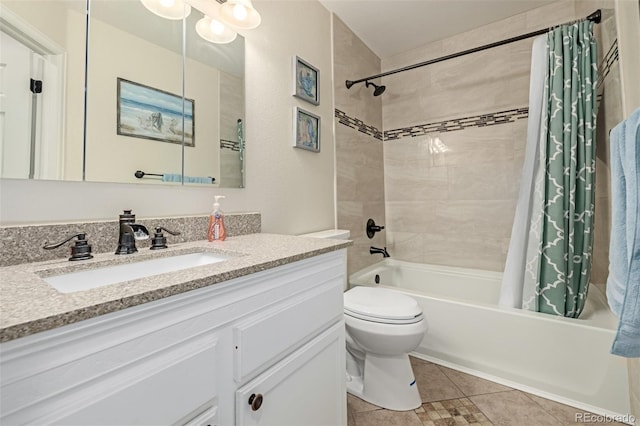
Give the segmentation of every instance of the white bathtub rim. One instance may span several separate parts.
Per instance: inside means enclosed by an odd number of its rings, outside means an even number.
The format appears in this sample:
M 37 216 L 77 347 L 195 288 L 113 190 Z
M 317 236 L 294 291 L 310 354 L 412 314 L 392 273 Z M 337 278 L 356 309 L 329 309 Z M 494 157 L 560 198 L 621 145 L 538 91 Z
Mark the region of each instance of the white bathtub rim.
M 504 272 L 482 270 L 445 265 L 425 264 L 400 260 L 391 258 L 386 258 L 365 268 L 359 270 L 353 273 L 349 277 L 349 282 L 365 274 L 369 273 L 382 266 L 391 265 L 401 265 L 408 268 L 415 269 L 426 269 L 449 275 L 455 275 L 479 277 L 493 279 L 501 279 Z
M 416 352 L 411 352 L 410 355 L 416 358 L 449 368 L 464 373 L 500 384 L 508 387 L 528 393 L 588 412 L 603 416 L 617 417 L 618 416 L 628 416 L 632 413 L 619 413 L 594 406 L 564 397 L 513 381 L 486 373 L 438 358 Z M 477 395 L 465 395 L 466 399 Z M 634 426 L 634 423 L 625 423 L 629 425 Z
M 377 285 L 380 287 L 414 295 L 418 297 L 427 297 L 430 299 L 438 301 L 451 302 L 469 307 L 480 307 L 495 312 L 505 312 L 509 314 L 530 317 L 535 317 L 537 320 L 549 322 L 570 322 L 573 326 L 591 329 L 595 328 L 611 334 L 612 341 L 617 329 L 613 326 L 609 327 L 593 323 L 590 319 L 572 318 L 565 317 L 515 308 L 501 306 L 480 302 L 474 302 L 443 296 L 434 296 L 434 295 L 400 287 L 396 287 Z M 424 313 L 426 317 L 428 321 L 428 313 Z
M 428 297 L 434 300 L 459 303 L 464 306 L 479 306 L 494 311 L 507 312 L 511 314 L 533 317 L 543 321 L 565 321 L 579 327 L 598 328 L 612 333 L 612 340 L 617 328 L 617 321 L 613 324 L 599 324 L 588 318 L 570 318 L 492 304 L 479 301 L 474 301 L 438 295 L 427 292 L 422 292 L 397 286 L 378 285 L 373 283 L 366 283 L 362 281 L 361 277 L 382 267 L 398 265 L 408 268 L 429 270 L 452 275 L 462 275 L 487 278 L 493 278 L 500 277 L 503 273 L 446 266 L 419 264 L 387 258 L 354 273 L 349 276 L 348 289 L 355 285 L 362 285 L 385 288 L 424 297 Z M 590 296 L 598 298 L 606 304 L 606 299 L 600 288 L 594 285 L 589 290 Z

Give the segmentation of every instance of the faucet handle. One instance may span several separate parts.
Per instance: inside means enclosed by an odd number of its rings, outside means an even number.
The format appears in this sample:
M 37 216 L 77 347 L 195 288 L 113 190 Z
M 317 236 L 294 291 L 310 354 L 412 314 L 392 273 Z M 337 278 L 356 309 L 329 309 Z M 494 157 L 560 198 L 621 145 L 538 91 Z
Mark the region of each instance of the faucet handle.
M 171 235 L 176 236 L 181 234 L 181 232 L 177 231 L 172 231 L 167 229 L 167 228 L 161 226 L 157 227 L 156 228 L 156 234 L 161 233 L 163 230 Z
M 384 226 L 380 226 L 376 225 L 374 220 L 371 218 L 369 218 L 366 225 L 366 233 L 368 238 L 371 239 L 373 238 L 376 232 L 381 232 L 384 228 Z
M 64 244 L 72 239 L 77 237 L 78 239 L 75 243 L 71 248 L 71 256 L 68 260 L 70 261 L 85 260 L 93 258 L 91 254 L 92 248 L 86 239 L 86 233 L 79 233 L 70 236 L 58 243 L 50 244 L 50 246 L 46 240 L 42 248 L 48 250 L 57 248 Z
M 136 216 L 133 214 L 131 209 L 125 209 L 122 214 L 119 215 L 119 222 L 122 223 L 135 223 Z
M 154 236 L 152 239 L 152 244 L 150 248 L 152 250 L 156 250 L 168 248 L 166 242 L 166 238 L 162 232 L 163 230 L 170 234 L 176 236 L 182 233 L 171 231 L 165 228 L 160 226 L 161 227 L 156 227 Z

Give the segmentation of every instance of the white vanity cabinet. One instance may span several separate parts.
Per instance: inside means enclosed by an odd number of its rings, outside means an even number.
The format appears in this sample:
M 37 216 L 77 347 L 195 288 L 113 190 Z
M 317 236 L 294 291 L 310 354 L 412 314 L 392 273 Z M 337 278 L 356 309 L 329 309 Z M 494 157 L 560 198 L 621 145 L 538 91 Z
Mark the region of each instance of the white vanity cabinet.
M 0 425 L 30 424 L 89 425 L 283 425 L 346 425 L 345 358 L 342 294 L 346 273 L 346 250 L 343 249 L 278 267 L 0 344 Z

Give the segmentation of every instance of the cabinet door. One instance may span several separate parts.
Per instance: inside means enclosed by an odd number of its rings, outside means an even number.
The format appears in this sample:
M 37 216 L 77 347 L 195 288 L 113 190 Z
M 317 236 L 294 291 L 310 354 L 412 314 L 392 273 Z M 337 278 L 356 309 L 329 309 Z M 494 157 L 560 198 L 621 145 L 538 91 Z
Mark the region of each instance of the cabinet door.
M 345 354 L 344 331 L 344 322 L 340 321 L 298 350 L 241 388 L 236 393 L 236 425 L 308 426 L 315 425 L 346 425 Z
M 237 383 L 245 383 L 268 368 L 330 326 L 344 317 L 342 284 L 338 278 L 333 278 L 308 291 L 261 311 L 233 326 L 234 340 L 234 377 Z
M 75 407 L 63 406 L 64 397 L 59 400 L 61 407 L 54 403 L 49 404 L 45 407 L 49 412 L 33 423 L 35 424 L 100 426 L 127 425 L 159 425 L 182 424 L 192 421 L 194 425 L 215 425 L 217 409 L 216 405 L 217 393 L 215 367 L 217 359 L 217 339 L 209 335 L 190 345 L 186 344 L 182 347 L 171 348 L 134 363 L 130 368 L 122 368 L 111 373 L 107 378 L 89 384 L 85 387 L 77 387 L 68 396 L 75 397 Z M 198 423 L 194 417 L 199 417 L 202 422 Z
M 205 400 L 205 405 L 213 405 L 210 399 L 216 395 L 216 380 L 214 368 L 216 361 L 216 346 L 214 345 L 199 352 L 178 358 L 167 358 L 165 365 L 139 365 L 139 371 L 150 367 L 148 372 L 127 374 L 131 382 L 111 388 L 107 383 L 100 384 L 105 393 L 83 409 L 57 420 L 54 424 L 67 425 L 157 425 L 182 424 L 181 418 L 196 407 L 201 406 Z

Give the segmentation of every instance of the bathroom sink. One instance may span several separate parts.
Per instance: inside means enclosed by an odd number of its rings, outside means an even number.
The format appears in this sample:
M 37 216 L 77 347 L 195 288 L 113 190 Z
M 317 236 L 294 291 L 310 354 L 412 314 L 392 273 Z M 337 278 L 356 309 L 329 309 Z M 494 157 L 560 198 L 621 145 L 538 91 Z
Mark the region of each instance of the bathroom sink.
M 43 279 L 61 293 L 69 293 L 87 290 L 113 284 L 152 276 L 220 262 L 230 257 L 216 253 L 200 252 L 159 258 L 128 263 L 63 274 L 49 277 Z

